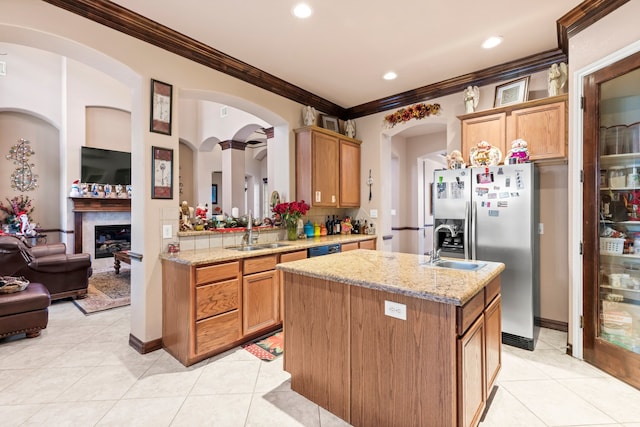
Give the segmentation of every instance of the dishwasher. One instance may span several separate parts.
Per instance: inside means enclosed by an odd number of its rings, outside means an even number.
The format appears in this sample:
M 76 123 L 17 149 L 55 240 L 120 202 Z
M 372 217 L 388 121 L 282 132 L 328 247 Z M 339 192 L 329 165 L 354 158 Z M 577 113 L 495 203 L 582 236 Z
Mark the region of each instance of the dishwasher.
M 308 249 L 308 256 L 309 258 L 313 257 L 326 255 L 341 252 L 341 244 L 330 244 L 328 245 L 319 246 L 313 247 Z

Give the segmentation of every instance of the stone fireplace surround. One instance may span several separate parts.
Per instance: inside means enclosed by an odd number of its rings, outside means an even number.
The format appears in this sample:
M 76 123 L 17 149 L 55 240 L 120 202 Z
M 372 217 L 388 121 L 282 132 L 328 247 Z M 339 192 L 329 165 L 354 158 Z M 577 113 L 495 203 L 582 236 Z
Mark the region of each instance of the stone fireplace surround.
M 74 215 L 74 253 L 87 253 L 91 254 L 94 271 L 98 271 L 103 269 L 112 268 L 113 264 L 113 258 L 95 258 L 95 225 L 110 225 L 131 224 L 131 199 L 95 198 L 86 198 L 72 198 Z

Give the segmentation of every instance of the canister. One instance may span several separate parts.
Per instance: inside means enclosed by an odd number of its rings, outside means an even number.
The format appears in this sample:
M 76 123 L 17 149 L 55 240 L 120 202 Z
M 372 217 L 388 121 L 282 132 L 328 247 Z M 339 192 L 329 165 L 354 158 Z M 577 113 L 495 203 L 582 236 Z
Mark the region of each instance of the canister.
M 616 126 L 611 126 L 606 129 L 605 136 L 607 151 L 606 151 L 608 155 L 623 154 L 629 152 L 628 144 L 626 143 L 627 129 L 627 125 L 614 125 Z
M 637 167 L 633 167 L 630 171 L 626 178 L 627 183 L 627 187 L 636 188 L 640 187 L 640 175 L 638 172 Z
M 609 176 L 608 180 L 610 188 L 622 188 L 625 186 L 626 180 L 625 167 L 621 166 L 614 166 L 609 169 Z

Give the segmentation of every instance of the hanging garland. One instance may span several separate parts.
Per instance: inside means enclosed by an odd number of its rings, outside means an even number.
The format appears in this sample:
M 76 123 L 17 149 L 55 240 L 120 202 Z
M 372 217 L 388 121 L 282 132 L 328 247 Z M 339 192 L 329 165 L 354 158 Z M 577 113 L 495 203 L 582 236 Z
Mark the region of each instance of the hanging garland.
M 439 114 L 440 108 L 440 104 L 429 104 L 422 103 L 407 107 L 402 108 L 391 114 L 385 116 L 384 123 L 387 128 L 392 128 L 397 124 L 406 122 L 412 119 L 422 119 L 429 116 Z

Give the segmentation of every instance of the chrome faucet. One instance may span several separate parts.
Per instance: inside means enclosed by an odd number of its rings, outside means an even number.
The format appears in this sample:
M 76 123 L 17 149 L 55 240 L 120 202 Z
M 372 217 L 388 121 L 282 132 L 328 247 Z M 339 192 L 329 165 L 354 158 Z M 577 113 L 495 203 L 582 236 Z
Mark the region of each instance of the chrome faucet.
M 256 244 L 259 237 L 259 235 L 255 236 L 254 237 L 253 226 L 253 221 L 252 214 L 251 210 L 249 210 L 247 223 L 246 232 L 243 236 L 243 244 L 250 245 Z
M 457 236 L 458 232 L 457 226 L 448 224 L 440 224 L 434 229 L 433 244 L 433 249 L 431 253 L 430 262 L 432 264 L 441 260 L 440 256 L 441 248 L 437 248 L 438 242 L 438 234 L 442 229 L 446 230 L 450 232 L 452 237 Z

